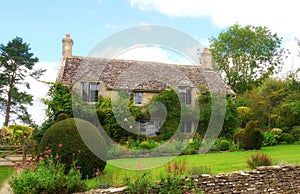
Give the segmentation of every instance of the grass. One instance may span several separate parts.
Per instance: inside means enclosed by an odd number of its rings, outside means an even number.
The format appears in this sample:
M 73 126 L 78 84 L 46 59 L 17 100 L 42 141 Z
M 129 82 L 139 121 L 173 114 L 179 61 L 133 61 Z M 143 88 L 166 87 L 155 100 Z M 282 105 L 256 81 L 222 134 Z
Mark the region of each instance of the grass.
M 148 170 L 152 172 L 153 177 L 157 177 L 161 173 L 165 173 L 165 166 L 162 166 L 164 161 L 169 161 L 173 159 L 178 160 L 186 160 L 188 168 L 200 166 L 209 166 L 211 170 L 212 174 L 227 173 L 242 170 L 251 170 L 247 165 L 247 158 L 249 158 L 251 154 L 253 154 L 257 151 L 237 151 L 235 152 L 219 152 L 195 155 L 186 155 L 175 157 L 163 157 L 141 158 L 140 159 L 132 158 L 109 160 L 107 165 L 104 171 L 105 175 L 109 176 L 108 180 L 103 177 L 99 178 L 91 179 L 87 181 L 89 188 L 95 188 L 99 187 L 99 182 L 103 181 L 112 186 L 118 186 L 122 185 L 122 178 L 125 176 L 134 176 L 134 174 L 139 173 L 141 168 L 142 170 L 146 169 L 150 167 L 157 166 L 157 167 Z M 265 153 L 273 159 L 273 164 L 275 165 L 279 163 L 293 164 L 300 165 L 300 145 L 276 145 L 278 146 L 264 147 L 258 152 Z M 137 169 L 135 170 L 127 170 L 129 169 Z
M 213 174 L 223 173 L 227 173 L 242 170 L 250 170 L 246 162 L 250 155 L 257 151 L 237 151 L 235 152 L 219 152 L 196 155 L 186 155 L 175 157 L 164 157 L 142 158 L 138 159 L 134 158 L 122 159 L 109 160 L 104 172 L 105 176 L 92 179 L 86 181 L 90 189 L 95 188 L 111 186 L 118 186 L 122 185 L 122 179 L 126 176 L 133 176 L 137 173 L 150 167 L 154 167 L 156 168 L 147 169 L 152 172 L 154 180 L 160 173 L 165 173 L 165 166 L 162 165 L 173 159 L 178 160 L 186 160 L 188 168 L 195 167 L 202 165 L 209 166 Z M 295 164 L 300 165 L 300 145 L 276 145 L 278 146 L 264 147 L 259 151 L 272 157 L 274 165 L 281 163 Z M 13 173 L 13 167 L 0 167 L 0 184 Z M 128 170 L 130 169 L 137 169 L 135 170 Z
M 13 172 L 14 168 L 15 167 L 12 167 L 0 166 L 0 188 L 2 184 Z

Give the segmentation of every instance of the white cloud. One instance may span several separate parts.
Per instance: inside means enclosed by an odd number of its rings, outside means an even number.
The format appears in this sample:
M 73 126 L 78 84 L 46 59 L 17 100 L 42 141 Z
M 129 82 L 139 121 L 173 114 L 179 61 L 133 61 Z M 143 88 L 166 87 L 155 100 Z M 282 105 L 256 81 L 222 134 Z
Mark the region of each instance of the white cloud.
M 33 79 L 29 79 L 29 82 L 31 86 L 31 88 L 28 92 L 34 96 L 34 102 L 33 106 L 29 107 L 28 108 L 28 112 L 32 115 L 32 119 L 38 124 L 41 124 L 45 119 L 46 118 L 45 113 L 45 106 L 41 101 L 41 99 L 47 97 L 48 87 L 47 85 L 43 83 Z M 35 66 L 35 68 L 40 69 L 38 68 L 46 69 L 46 71 L 43 76 L 41 76 L 40 80 L 42 81 L 53 82 L 56 80 L 59 64 L 58 62 L 38 62 Z
M 289 49 L 291 53 L 284 63 L 284 67 L 280 73 L 281 75 L 286 74 L 289 70 L 294 70 L 300 67 L 300 59 L 297 55 L 299 52 L 299 48 L 294 38 L 297 37 L 300 39 L 300 27 L 299 23 L 300 13 L 297 1 L 291 0 L 278 0 L 274 1 L 268 0 L 254 0 L 250 1 L 236 0 L 170 0 L 130 0 L 131 7 L 136 8 L 142 11 L 155 11 L 168 16 L 182 18 L 188 17 L 197 19 L 207 17 L 217 26 L 222 28 L 230 26 L 236 23 L 243 25 L 265 26 L 273 32 L 277 32 L 280 37 L 283 37 L 283 47 Z M 209 46 L 208 40 L 203 39 L 199 41 L 204 45 Z
M 164 48 L 157 46 L 136 46 L 123 51 L 113 58 L 121 59 L 132 60 L 146 61 L 159 62 L 171 64 L 186 64 L 190 65 L 191 63 L 186 57 L 176 52 L 169 49 Z
M 117 26 L 112 24 L 106 24 L 106 28 L 108 29 L 112 29 L 113 30 L 117 29 Z
M 227 27 L 237 22 L 243 25 L 261 25 L 266 26 L 273 31 L 285 35 L 297 36 L 300 32 L 300 26 L 298 25 L 298 20 L 300 17 L 300 13 L 297 5 L 297 1 L 289 0 L 280 0 L 276 1 L 266 0 L 260 1 L 262 0 L 243 1 L 239 0 L 196 0 L 163 0 L 165 1 L 157 0 L 130 0 L 131 7 L 136 7 L 143 11 L 156 11 L 163 14 L 174 17 L 191 17 L 193 18 L 210 17 L 215 24 L 220 27 Z

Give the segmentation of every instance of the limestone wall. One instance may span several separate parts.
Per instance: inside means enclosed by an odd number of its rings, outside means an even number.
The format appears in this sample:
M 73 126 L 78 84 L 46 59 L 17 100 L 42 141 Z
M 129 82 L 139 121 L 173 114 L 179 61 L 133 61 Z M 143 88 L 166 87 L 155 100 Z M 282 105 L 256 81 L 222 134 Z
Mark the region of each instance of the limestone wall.
M 250 194 L 262 194 L 266 193 L 271 194 L 295 194 L 300 193 L 300 166 L 287 165 L 285 166 L 280 166 L 260 167 L 252 171 L 241 171 L 238 173 L 225 174 L 213 175 L 201 175 L 193 176 L 192 179 L 196 184 L 197 187 L 202 190 L 203 194 L 212 194 L 210 193 L 221 194 L 241 193 Z M 126 186 L 121 188 L 117 188 L 103 189 L 93 190 L 84 192 L 84 194 L 108 193 L 121 194 L 126 193 Z M 157 190 L 150 192 L 153 193 L 157 193 Z
M 200 189 L 205 193 L 260 193 L 294 193 L 300 193 L 300 166 L 294 166 L 290 165 L 281 167 L 277 166 L 265 167 L 260 167 L 255 170 L 251 171 L 242 171 L 239 173 L 226 174 L 216 175 L 201 175 L 192 177 L 197 184 Z

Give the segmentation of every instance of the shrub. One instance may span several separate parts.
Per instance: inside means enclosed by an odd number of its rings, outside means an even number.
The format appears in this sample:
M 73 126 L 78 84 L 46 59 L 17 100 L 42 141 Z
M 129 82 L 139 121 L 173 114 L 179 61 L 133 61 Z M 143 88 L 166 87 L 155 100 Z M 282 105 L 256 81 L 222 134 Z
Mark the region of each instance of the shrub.
M 229 141 L 225 139 L 221 139 L 219 143 L 217 144 L 218 148 L 220 151 L 224 151 L 229 150 L 230 146 L 230 142 Z
M 300 141 L 300 126 L 295 126 L 294 128 L 293 126 L 292 133 L 296 141 Z
M 173 174 L 169 174 L 163 175 L 161 173 L 160 177 L 160 181 L 157 185 L 156 183 L 155 187 L 154 187 L 156 191 L 155 193 L 170 193 L 175 194 L 190 193 L 200 193 L 200 192 L 196 187 L 196 183 L 190 178 L 189 177 L 186 181 L 185 177 L 181 176 L 177 176 Z
M 18 145 L 22 145 L 26 143 L 31 143 L 31 135 L 33 131 L 33 128 L 27 126 L 15 124 L 14 125 L 10 125 L 7 129 L 6 127 L 8 133 L 12 133 L 11 140 L 11 144 Z
M 70 116 L 65 113 L 59 113 L 57 116 L 56 121 L 58 122 L 66 119 L 69 118 L 69 117 Z
M 239 130 L 235 133 L 234 138 L 235 140 L 241 143 L 242 148 L 246 150 L 257 149 L 257 150 L 260 149 L 263 143 L 263 135 L 261 131 L 258 127 L 258 122 L 256 121 L 249 121 L 244 129 L 241 129 Z
M 52 148 L 55 153 L 60 149 L 61 157 L 61 162 L 66 165 L 66 170 L 69 171 L 72 164 L 73 155 L 79 151 L 80 151 L 77 161 L 77 165 L 81 167 L 80 171 L 82 174 L 83 178 L 90 178 L 94 176 L 97 170 L 101 172 L 105 168 L 106 162 L 107 148 L 106 143 L 104 139 L 98 129 L 90 123 L 80 119 L 74 118 L 70 118 L 57 122 L 50 127 L 46 132 L 41 141 L 39 147 L 39 151 L 43 150 L 46 147 Z M 77 126 L 84 130 L 90 141 L 94 143 L 93 151 L 96 152 L 96 155 L 88 148 L 82 139 L 77 129 Z M 63 144 L 62 150 L 59 148 L 58 144 Z M 99 155 L 102 159 L 98 158 Z
M 290 134 L 288 133 L 283 133 L 280 138 L 280 140 L 279 138 L 280 143 L 286 142 L 287 144 L 291 144 L 295 142 L 295 138 Z
M 126 184 L 127 188 L 126 193 L 135 193 L 140 194 L 147 193 L 151 193 L 151 191 L 154 186 L 154 184 L 151 179 L 151 175 L 149 171 L 145 171 L 143 172 L 139 172 L 133 176 L 132 177 L 126 176 L 124 179 L 124 183 Z
M 40 157 L 37 161 L 37 163 L 32 162 L 21 165 L 17 165 L 15 166 L 17 174 L 12 176 L 9 183 L 14 193 L 17 194 L 31 193 L 35 194 L 42 193 L 72 193 L 82 191 L 84 191 L 86 187 L 84 183 L 81 179 L 80 171 L 76 167 L 76 160 L 73 160 L 72 165 L 69 171 L 65 175 L 65 167 L 60 161 L 59 157 L 54 157 L 51 148 L 44 153 L 48 156 L 44 158 Z
M 187 169 L 187 161 L 185 160 L 173 160 L 173 161 L 168 163 L 167 165 L 166 163 L 166 172 L 169 173 L 176 175 L 183 175 L 184 173 Z
M 142 149 L 150 149 L 150 145 L 149 142 L 145 141 L 141 143 L 140 146 Z
M 268 132 L 264 132 L 263 134 L 264 140 L 263 145 L 266 146 L 272 146 L 277 144 L 277 141 L 274 135 Z
M 274 134 L 274 137 L 277 139 L 275 140 L 279 140 L 279 139 L 281 136 L 283 131 L 279 128 L 273 128 L 270 132 L 273 136 Z
M 272 163 L 272 159 L 268 155 L 263 153 L 261 154 L 258 152 L 255 153 L 257 154 L 252 154 L 250 158 L 247 159 L 247 163 L 250 168 L 253 169 L 254 169 L 259 166 L 270 166 Z

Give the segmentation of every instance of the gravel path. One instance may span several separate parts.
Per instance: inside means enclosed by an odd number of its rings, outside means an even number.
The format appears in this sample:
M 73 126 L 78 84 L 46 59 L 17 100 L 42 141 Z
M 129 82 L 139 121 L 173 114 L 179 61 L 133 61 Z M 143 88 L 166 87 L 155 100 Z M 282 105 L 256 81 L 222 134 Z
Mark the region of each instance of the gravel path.
M 8 183 L 8 181 L 4 181 L 1 188 L 0 189 L 0 194 L 13 194 L 13 192 L 12 192 L 10 187 Z

